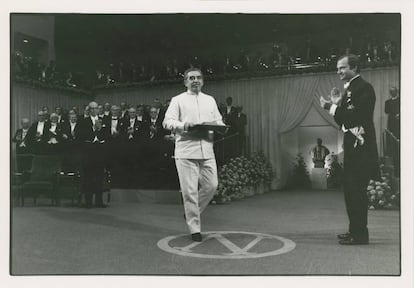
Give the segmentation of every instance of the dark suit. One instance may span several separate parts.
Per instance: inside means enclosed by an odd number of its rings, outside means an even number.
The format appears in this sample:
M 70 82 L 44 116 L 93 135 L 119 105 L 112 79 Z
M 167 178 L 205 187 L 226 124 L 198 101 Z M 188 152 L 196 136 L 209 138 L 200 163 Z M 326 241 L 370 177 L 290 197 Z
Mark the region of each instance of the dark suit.
M 162 125 L 162 118 L 158 117 L 154 123 L 150 118 L 149 123 L 148 121 L 149 129 L 146 136 L 147 138 L 147 143 L 145 151 L 146 151 L 144 159 L 145 166 L 146 172 L 145 170 L 146 179 L 151 180 L 155 179 L 159 179 L 160 171 L 165 165 L 165 154 L 167 154 L 168 146 L 168 142 L 164 138 L 164 136 L 170 134 L 170 132 L 164 129 Z M 155 184 L 154 181 L 147 181 L 147 186 Z
M 20 172 L 30 170 L 31 166 L 31 158 L 27 155 L 32 152 L 30 150 L 30 145 L 29 145 L 27 140 L 28 130 L 27 131 L 23 138 L 23 129 L 21 128 L 16 131 L 16 132 L 12 140 L 16 145 L 16 157 L 17 171 Z
M 64 141 L 63 134 L 63 121 L 62 124 L 58 123 L 57 124 L 55 129 L 52 133 L 50 130 L 52 127 L 51 121 L 50 123 L 49 130 L 46 131 L 45 132 L 45 137 L 46 145 L 45 143 L 46 151 L 45 149 L 46 154 L 54 154 L 52 155 L 60 154 L 63 150 Z M 57 143 L 51 142 L 53 140 L 57 141 Z
M 399 116 L 400 112 L 400 99 L 399 97 L 395 99 L 389 99 L 385 101 L 385 113 L 388 114 L 388 118 L 387 127 L 389 131 L 393 133 L 395 137 L 400 138 L 400 118 L 396 116 L 398 114 Z
M 30 148 L 28 143 L 27 142 L 27 135 L 29 134 L 27 130 L 27 132 L 24 138 L 23 137 L 23 129 L 21 128 L 17 130 L 12 140 L 15 144 L 16 142 L 16 154 L 25 154 L 30 153 Z M 24 145 L 21 144 L 24 143 Z
M 95 205 L 99 206 L 103 205 L 102 195 L 104 174 L 104 147 L 110 135 L 108 127 L 105 122 L 102 124 L 102 128 L 99 130 L 93 130 L 93 123 L 91 118 L 86 118 L 75 128 L 76 133 L 82 146 L 81 171 L 81 191 L 85 194 L 86 206 L 92 206 L 92 197 L 95 193 Z M 99 121 L 102 121 L 101 117 Z
M 368 200 L 366 190 L 368 183 L 370 179 L 380 179 L 380 174 L 378 160 L 378 156 L 373 116 L 376 98 L 373 86 L 360 77 L 357 77 L 351 82 L 335 112 L 334 118 L 338 125 L 347 129 L 360 126 L 364 127 L 365 133 L 363 136 L 365 141 L 364 145 L 356 144 L 356 137 L 349 131 L 344 133 L 344 187 L 345 201 L 349 222 L 349 231 L 355 239 L 363 240 L 368 240 L 367 218 Z
M 38 121 L 35 121 L 29 129 L 26 138 L 27 138 L 27 142 L 31 148 L 32 153 L 37 154 L 43 154 L 47 153 L 46 146 L 47 141 L 49 134 L 48 132 L 50 128 L 50 121 L 45 121 L 41 135 L 38 135 L 37 132 Z
M 63 143 L 62 147 L 63 155 L 63 170 L 69 172 L 80 172 L 80 164 L 81 144 L 78 135 L 77 136 L 79 123 L 75 123 L 73 131 L 71 127 L 70 121 L 62 123 L 62 133 Z M 66 136 L 67 138 L 63 137 Z
M 237 113 L 235 116 L 234 120 L 235 132 L 237 133 L 236 140 L 236 150 L 237 156 L 239 156 L 243 154 L 245 146 L 246 138 L 246 134 L 247 118 L 246 114 L 242 113 Z
M 223 154 L 223 158 L 224 163 L 228 162 L 231 159 L 238 156 L 237 144 L 237 140 L 236 117 L 236 111 L 235 107 L 231 106 L 229 112 L 227 111 L 227 107 L 226 105 L 223 109 L 222 113 L 223 117 L 223 121 L 226 125 L 230 126 L 228 130 L 226 135 L 224 135 L 228 138 L 224 140 L 222 144 Z
M 385 103 L 385 113 L 388 114 L 388 118 L 387 127 L 390 132 L 398 139 L 400 139 L 400 97 L 393 99 L 388 99 Z M 393 138 L 392 136 L 387 134 L 387 141 L 386 145 L 387 151 L 387 156 L 391 156 L 393 160 L 394 168 L 394 175 L 398 177 L 400 176 L 400 143 Z
M 124 150 L 123 144 L 124 140 L 124 127 L 125 121 L 122 119 L 117 117 L 107 116 L 103 120 L 108 128 L 110 136 L 106 145 L 105 154 L 105 166 L 107 170 L 111 173 L 111 183 L 115 186 L 119 186 L 122 180 L 122 172 L 121 165 L 122 157 Z M 112 123 L 115 125 L 113 130 L 112 127 Z
M 131 123 L 129 118 L 124 118 L 123 130 L 122 131 L 124 141 L 123 142 L 124 152 L 123 156 L 124 170 L 125 168 L 124 177 L 124 182 L 126 186 L 135 187 L 140 184 L 140 183 L 143 178 L 142 172 L 144 168 L 144 157 L 147 153 L 146 149 L 146 145 L 148 138 L 149 128 L 148 123 L 144 117 L 139 121 L 136 116 L 132 130 L 132 133 L 127 133 Z

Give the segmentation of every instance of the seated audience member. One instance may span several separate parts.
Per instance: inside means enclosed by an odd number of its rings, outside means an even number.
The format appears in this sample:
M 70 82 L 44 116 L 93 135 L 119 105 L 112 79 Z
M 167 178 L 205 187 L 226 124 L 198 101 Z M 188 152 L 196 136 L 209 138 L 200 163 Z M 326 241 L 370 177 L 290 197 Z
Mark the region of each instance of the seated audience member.
M 28 118 L 24 118 L 21 120 L 21 124 L 22 128 L 17 129 L 17 130 L 12 140 L 16 145 L 16 152 L 17 158 L 16 156 L 17 171 L 20 172 L 25 171 L 30 169 L 31 165 L 31 159 L 27 158 L 19 157 L 19 155 L 29 154 L 30 152 L 30 147 L 26 140 L 27 138 L 28 131 L 30 127 L 30 122 Z
M 28 131 L 27 138 L 27 142 L 31 148 L 32 153 L 37 154 L 46 154 L 46 149 L 48 133 L 50 126 L 50 121 L 46 121 L 45 116 L 45 112 L 39 110 L 37 118 L 37 121 L 32 124 Z

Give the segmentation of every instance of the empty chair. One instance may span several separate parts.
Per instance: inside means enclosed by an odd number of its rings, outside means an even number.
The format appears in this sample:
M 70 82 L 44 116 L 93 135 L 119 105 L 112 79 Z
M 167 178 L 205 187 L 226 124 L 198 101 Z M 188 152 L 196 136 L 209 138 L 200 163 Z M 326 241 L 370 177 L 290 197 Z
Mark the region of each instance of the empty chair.
M 24 207 L 24 200 L 27 193 L 31 193 L 33 197 L 34 203 L 35 205 L 37 201 L 37 197 L 41 194 L 48 195 L 51 199 L 53 204 L 57 204 L 57 190 L 59 178 L 59 175 L 61 171 L 61 161 L 60 157 L 56 156 L 35 155 L 33 158 L 31 170 L 24 173 L 26 177 L 24 182 L 19 190 L 19 195 L 21 198 L 21 203 Z

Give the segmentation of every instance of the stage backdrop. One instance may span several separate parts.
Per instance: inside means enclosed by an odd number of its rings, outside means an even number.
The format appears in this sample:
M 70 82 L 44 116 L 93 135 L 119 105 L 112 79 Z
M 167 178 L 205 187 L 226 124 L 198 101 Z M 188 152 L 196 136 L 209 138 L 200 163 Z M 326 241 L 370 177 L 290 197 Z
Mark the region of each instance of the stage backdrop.
M 319 95 L 328 95 L 332 87 L 339 87 L 343 92 L 343 86 L 335 72 L 313 74 L 281 76 L 255 79 L 216 81 L 207 81 L 204 88 L 205 92 L 214 96 L 218 103 L 225 102 L 225 98 L 231 96 L 235 105 L 242 105 L 248 118 L 248 125 L 249 145 L 252 152 L 262 150 L 270 159 L 276 172 L 276 180 L 273 187 L 283 187 L 288 172 L 290 168 L 289 161 L 283 161 L 284 154 L 287 149 L 295 149 L 296 153 L 291 152 L 292 157 L 301 150 L 306 149 L 298 144 L 305 137 L 308 142 L 314 143 L 316 137 L 323 137 L 328 134 L 330 139 L 334 139 L 335 124 L 332 118 L 319 107 Z M 132 104 L 146 103 L 150 105 L 155 97 L 163 101 L 184 91 L 184 86 L 175 84 L 166 86 L 144 87 L 130 89 L 104 90 L 97 91 L 96 100 L 100 102 L 106 101 L 116 103 L 123 101 Z M 380 143 L 380 135 L 386 126 L 386 116 L 383 112 L 385 100 L 389 97 L 389 87 L 394 86 L 399 87 L 399 69 L 395 67 L 376 69 L 367 69 L 362 71 L 361 75 L 374 86 L 377 97 L 374 119 L 377 131 L 377 143 Z M 299 132 L 293 130 L 301 126 L 312 107 L 312 113 L 318 114 L 323 119 L 312 129 Z M 283 134 L 296 132 L 296 145 L 292 146 L 290 140 L 284 144 L 289 146 L 284 148 L 282 144 Z M 339 152 L 338 142 L 330 144 L 334 152 Z M 305 123 L 304 127 L 312 126 Z

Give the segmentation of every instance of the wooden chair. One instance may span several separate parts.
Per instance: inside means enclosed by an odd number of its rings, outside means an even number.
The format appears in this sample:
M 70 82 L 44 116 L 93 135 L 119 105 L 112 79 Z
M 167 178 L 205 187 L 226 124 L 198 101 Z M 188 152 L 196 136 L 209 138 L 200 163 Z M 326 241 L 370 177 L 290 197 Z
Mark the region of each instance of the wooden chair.
M 80 183 L 80 179 L 81 161 L 80 154 L 74 153 L 76 154 L 67 154 L 63 156 L 62 163 L 62 170 L 59 176 L 59 185 L 57 191 L 57 203 L 60 204 L 60 200 L 69 196 L 71 200 L 71 206 L 75 205 L 75 198 L 79 206 L 81 200 Z
M 25 195 L 29 192 L 33 195 L 33 200 L 35 205 L 36 205 L 39 194 L 46 192 L 45 194 L 50 196 L 52 204 L 57 204 L 57 190 L 59 178 L 58 176 L 61 171 L 61 158 L 58 156 L 35 155 L 33 158 L 31 170 L 23 173 L 25 180 L 21 186 L 19 190 L 19 195 L 21 199 L 21 205 L 24 206 Z

